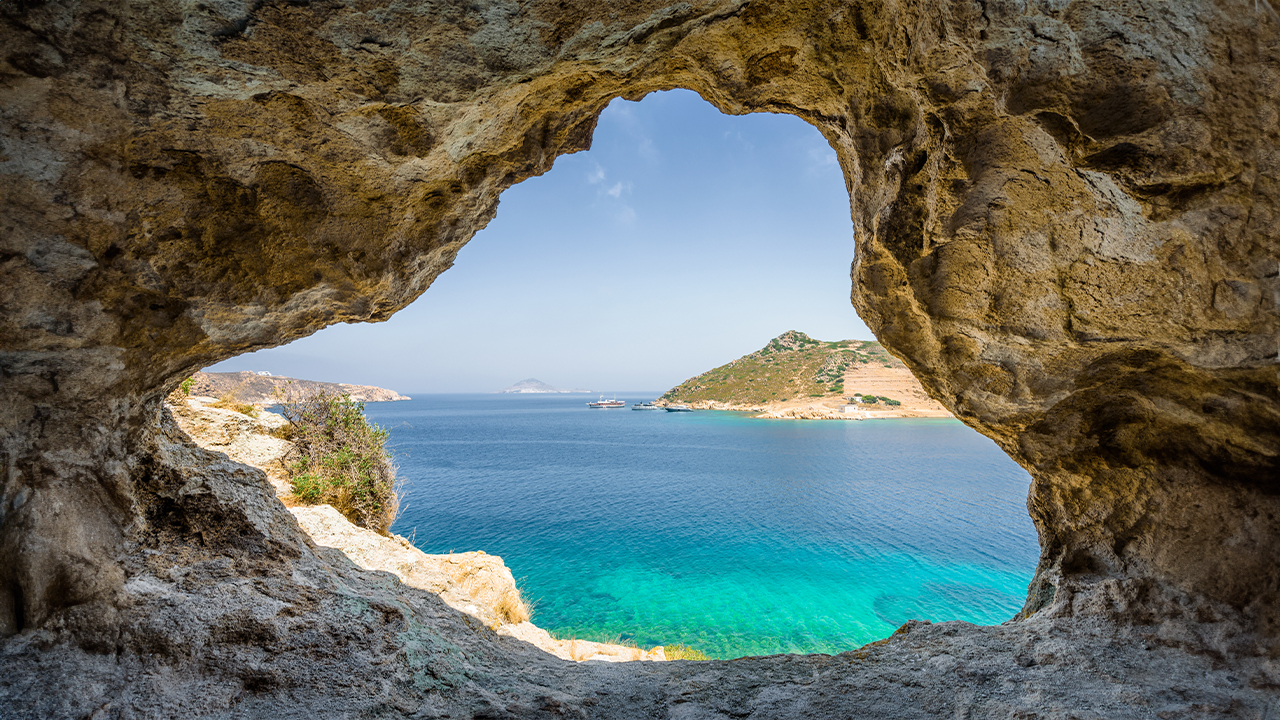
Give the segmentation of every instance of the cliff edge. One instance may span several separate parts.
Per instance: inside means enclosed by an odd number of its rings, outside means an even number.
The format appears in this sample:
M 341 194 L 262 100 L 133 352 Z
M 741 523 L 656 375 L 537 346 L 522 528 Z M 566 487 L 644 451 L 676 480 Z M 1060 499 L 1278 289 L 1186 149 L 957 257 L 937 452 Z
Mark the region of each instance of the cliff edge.
M 272 434 L 287 423 L 281 415 L 261 410 L 254 415 L 209 406 L 202 399 L 172 396 L 168 406 L 179 426 L 201 447 L 226 454 L 230 459 L 262 470 L 303 531 L 314 541 L 323 557 L 336 552 L 363 569 L 392 572 L 403 584 L 437 594 L 448 606 L 474 617 L 495 632 L 522 640 L 564 660 L 624 662 L 641 660 L 660 661 L 667 660 L 662 646 L 647 651 L 633 647 L 575 639 L 561 640 L 530 622 L 529 611 L 512 574 L 500 557 L 480 551 L 434 555 L 425 553 L 400 535 L 384 536 L 353 524 L 330 505 L 303 506 L 294 503 L 282 460 L 292 444 Z

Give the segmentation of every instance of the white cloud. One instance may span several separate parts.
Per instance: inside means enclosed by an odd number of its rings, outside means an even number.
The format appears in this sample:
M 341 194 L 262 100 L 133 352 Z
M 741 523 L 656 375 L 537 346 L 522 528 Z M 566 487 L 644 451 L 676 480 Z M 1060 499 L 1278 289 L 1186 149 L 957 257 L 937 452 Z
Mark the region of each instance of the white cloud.
M 812 165 L 820 168 L 832 166 L 837 164 L 837 157 L 835 152 L 830 146 L 824 145 L 820 147 L 814 147 L 809 150 L 808 154 Z
M 755 150 L 755 146 L 744 137 L 740 131 L 725 131 L 723 134 L 723 139 L 728 140 L 735 140 L 749 152 Z
M 646 137 L 637 145 L 637 153 L 640 157 L 649 162 L 657 162 L 658 158 L 658 151 L 652 139 Z
M 625 224 L 630 224 L 634 223 L 637 217 L 636 211 L 630 205 L 623 205 L 623 206 L 619 213 L 618 218 L 619 221 Z
M 597 163 L 592 171 L 587 174 L 587 180 L 589 184 L 597 184 L 601 182 L 605 179 L 605 169 Z
M 620 181 L 608 189 L 606 193 L 612 197 L 617 198 L 621 196 L 624 186 L 622 182 Z

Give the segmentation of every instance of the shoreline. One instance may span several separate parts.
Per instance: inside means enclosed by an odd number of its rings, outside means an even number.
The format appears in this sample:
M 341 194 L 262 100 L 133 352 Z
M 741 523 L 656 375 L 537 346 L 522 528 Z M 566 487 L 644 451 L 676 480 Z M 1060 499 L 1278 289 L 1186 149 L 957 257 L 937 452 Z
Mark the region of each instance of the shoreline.
M 561 659 L 576 662 L 590 661 L 621 662 L 668 660 L 663 645 L 648 649 L 572 638 L 561 639 L 534 624 L 514 577 L 501 558 L 481 550 L 433 555 L 416 548 L 407 538 L 393 534 L 384 536 L 354 524 L 328 504 L 304 505 L 294 502 L 283 459 L 293 445 L 273 433 L 287 423 L 282 416 L 258 407 L 253 415 L 209 405 L 213 399 L 201 396 L 172 396 L 165 402 L 177 424 L 193 443 L 207 450 L 225 454 L 231 461 L 250 466 L 264 473 L 276 496 L 322 553 L 336 553 L 365 570 L 391 572 L 404 584 L 436 594 L 447 605 L 478 620 L 495 633 L 523 641 Z
M 905 365 L 889 356 L 876 346 L 870 355 L 864 352 L 868 343 L 861 343 L 861 349 L 850 349 L 851 340 L 824 346 L 843 345 L 845 350 L 828 349 L 825 356 L 814 357 L 813 342 L 801 334 L 789 333 L 774 340 L 764 349 L 689 380 L 664 394 L 660 404 L 682 404 L 694 409 L 712 409 L 756 413 L 756 417 L 771 419 L 813 419 L 848 420 L 914 418 L 954 418 L 953 414 L 933 398 Z M 864 397 L 874 397 L 878 402 L 862 403 Z
M 832 420 L 855 421 L 879 419 L 919 419 L 923 418 L 956 419 L 954 415 L 941 408 L 922 407 L 915 403 L 889 407 L 879 404 L 856 405 L 844 402 L 842 398 L 807 398 L 788 401 L 755 405 L 743 405 L 710 400 L 680 403 L 696 410 L 714 410 L 751 414 L 753 418 L 785 420 Z M 843 411 L 843 407 L 854 407 L 849 411 Z M 677 404 L 665 402 L 661 405 Z

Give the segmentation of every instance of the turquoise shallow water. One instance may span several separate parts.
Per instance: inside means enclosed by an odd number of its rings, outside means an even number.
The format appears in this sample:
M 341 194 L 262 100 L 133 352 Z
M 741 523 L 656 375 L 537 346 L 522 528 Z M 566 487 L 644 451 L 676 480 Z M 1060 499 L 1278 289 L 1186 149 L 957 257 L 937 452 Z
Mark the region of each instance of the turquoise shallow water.
M 1038 555 L 1035 533 L 1024 507 L 1030 477 L 988 440 L 954 420 L 772 421 L 719 412 L 676 413 L 586 409 L 583 395 L 439 395 L 365 406 L 370 419 L 392 430 L 390 443 L 407 486 L 403 512 L 393 529 L 430 553 L 479 549 L 502 556 L 535 606 L 534 622 L 562 637 L 632 640 L 643 646 L 683 642 L 719 658 L 786 652 L 841 652 L 886 636 L 908 619 L 961 620 L 985 624 L 1001 623 L 1019 610 Z M 654 397 L 636 393 L 628 402 Z

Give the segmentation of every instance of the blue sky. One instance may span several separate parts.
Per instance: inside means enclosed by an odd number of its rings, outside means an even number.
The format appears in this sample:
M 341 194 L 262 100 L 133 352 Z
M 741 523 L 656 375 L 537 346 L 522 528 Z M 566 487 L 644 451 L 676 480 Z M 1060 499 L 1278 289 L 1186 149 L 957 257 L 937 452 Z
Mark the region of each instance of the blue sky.
M 493 392 L 530 376 L 556 386 L 599 391 L 661 390 L 760 347 L 789 328 L 826 340 L 873 337 L 848 303 L 853 243 L 848 198 L 834 152 L 815 129 L 790 115 L 725 116 L 688 90 L 651 94 L 638 103 L 616 100 L 601 114 L 590 151 L 559 157 L 551 171 L 505 191 L 495 219 L 460 251 L 457 262 L 414 303 L 384 323 L 334 326 L 291 344 L 234 358 L 209 368 L 216 371 L 251 370 L 310 379 L 378 385 L 406 393 Z

